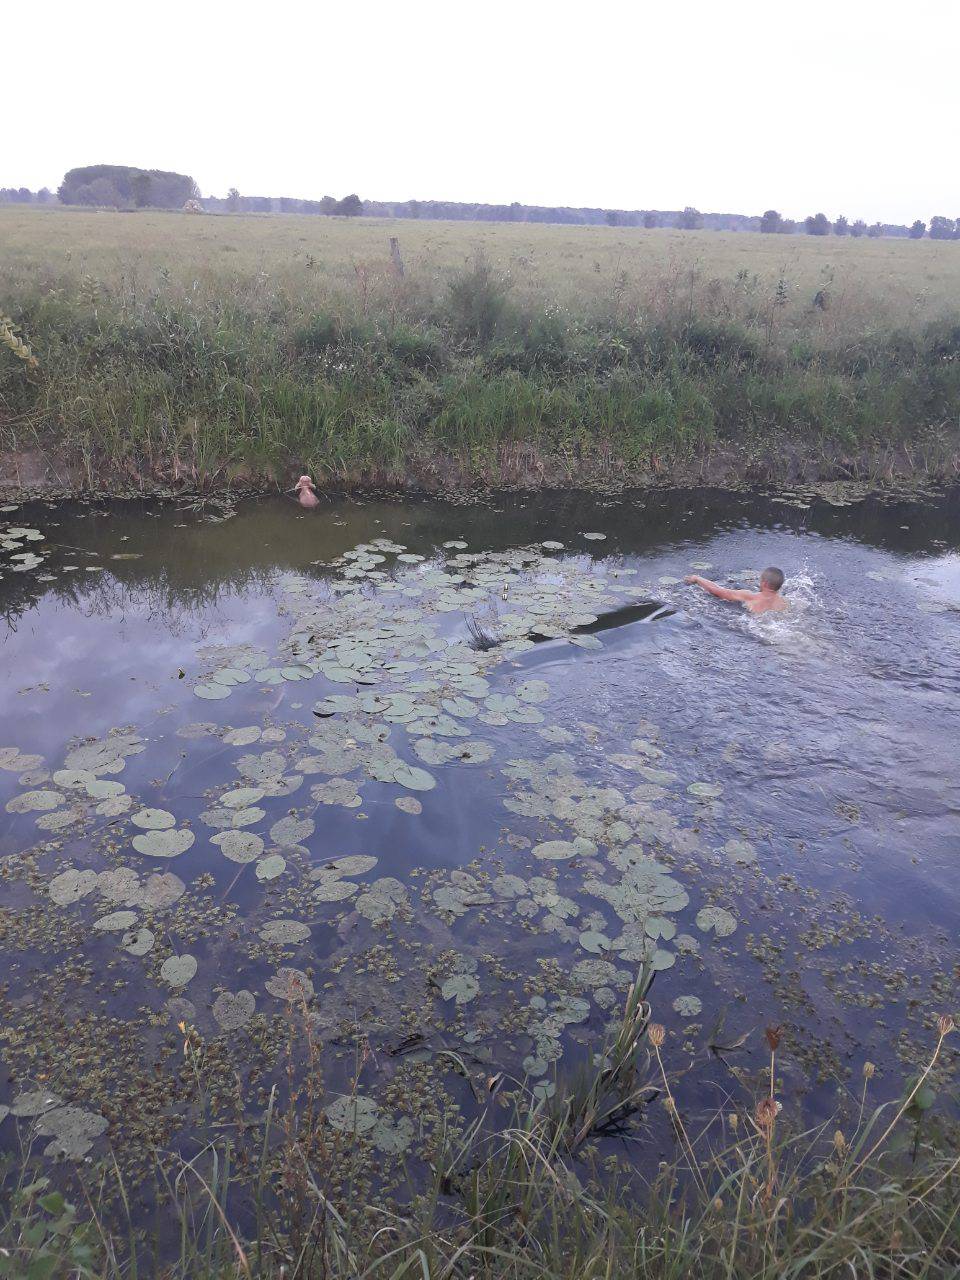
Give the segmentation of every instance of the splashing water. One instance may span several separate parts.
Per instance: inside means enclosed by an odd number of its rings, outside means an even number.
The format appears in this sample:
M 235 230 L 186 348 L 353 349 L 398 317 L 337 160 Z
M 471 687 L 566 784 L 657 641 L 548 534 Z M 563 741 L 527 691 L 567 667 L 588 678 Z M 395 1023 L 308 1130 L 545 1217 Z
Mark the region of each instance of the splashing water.
M 824 607 L 821 589 L 824 576 L 804 563 L 799 570 L 788 577 L 783 592 L 789 606 L 786 610 L 755 614 L 744 607 L 737 619 L 748 633 L 764 643 L 799 654 L 816 655 L 826 651 L 829 642 L 823 633 L 817 634 L 817 624 L 823 618 Z

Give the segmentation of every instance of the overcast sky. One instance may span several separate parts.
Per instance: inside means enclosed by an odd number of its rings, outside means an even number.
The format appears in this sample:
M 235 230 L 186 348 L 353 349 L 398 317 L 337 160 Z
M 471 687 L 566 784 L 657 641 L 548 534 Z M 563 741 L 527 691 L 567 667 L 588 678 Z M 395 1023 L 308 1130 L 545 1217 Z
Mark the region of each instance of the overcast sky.
M 885 4 L 880 0 L 804 0 L 788 5 L 750 0 L 597 0 L 563 6 L 560 0 L 443 0 L 271 1 L 29 0 L 6 25 L 3 84 L 6 113 L 0 141 L 0 185 L 56 187 L 68 167 L 100 162 L 173 169 L 194 175 L 204 194 L 222 195 L 234 184 L 243 194 L 440 199 L 627 208 L 678 208 L 690 203 L 705 211 L 759 213 L 771 206 L 792 217 L 814 212 L 896 222 L 960 213 L 958 149 L 960 3 L 954 0 Z

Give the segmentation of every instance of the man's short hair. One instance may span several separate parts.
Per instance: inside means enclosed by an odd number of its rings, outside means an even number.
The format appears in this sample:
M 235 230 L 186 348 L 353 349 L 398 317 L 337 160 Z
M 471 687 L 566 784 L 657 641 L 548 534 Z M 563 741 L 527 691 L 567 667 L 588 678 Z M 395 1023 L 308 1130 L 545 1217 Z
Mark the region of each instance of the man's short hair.
M 761 575 L 761 584 L 765 585 L 774 591 L 779 591 L 782 587 L 785 580 L 785 576 L 782 570 L 776 567 L 769 567 L 764 569 Z

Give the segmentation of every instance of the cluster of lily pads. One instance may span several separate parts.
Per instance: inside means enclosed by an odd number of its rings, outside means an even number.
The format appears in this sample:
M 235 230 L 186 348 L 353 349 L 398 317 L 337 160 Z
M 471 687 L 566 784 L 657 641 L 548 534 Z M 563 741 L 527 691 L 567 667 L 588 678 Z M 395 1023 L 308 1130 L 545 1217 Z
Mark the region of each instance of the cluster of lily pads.
M 29 1090 L 16 1095 L 9 1106 L 0 1106 L 0 1122 L 8 1115 L 33 1122 L 36 1134 L 51 1139 L 44 1150 L 46 1156 L 62 1156 L 79 1159 L 86 1155 L 97 1139 L 107 1131 L 108 1120 L 100 1114 L 75 1105 L 65 1104 L 57 1094 L 46 1090 Z
M 30 572 L 41 568 L 45 562 L 44 548 L 38 545 L 45 541 L 44 534 L 36 528 L 20 526 L 0 520 L 0 577 L 5 571 L 19 573 Z M 0 508 L 0 514 L 16 512 L 17 508 L 16 504 L 6 504 Z
M 89 914 L 91 937 L 145 963 L 143 971 L 163 991 L 171 1014 L 204 1020 L 214 1033 L 233 1037 L 280 1002 L 334 1009 L 338 970 L 324 970 L 324 997 L 318 996 L 316 935 L 349 925 L 408 954 L 406 983 L 424 982 L 429 955 L 442 946 L 454 957 L 435 984 L 441 1022 L 468 1009 L 489 1027 L 497 1024 L 500 979 L 485 977 L 478 955 L 530 955 L 528 943 L 543 934 L 570 959 L 562 989 L 529 997 L 516 1022 L 526 1040 L 518 1055 L 539 1096 L 548 1096 L 569 1027 L 612 1012 L 641 964 L 660 972 L 699 952 L 701 942 L 677 925 L 690 900 L 670 861 L 702 847 L 693 820 L 722 814 L 720 785 L 707 779 L 685 783 L 664 761 L 655 725 L 641 725 L 628 750 L 599 758 L 607 777 L 584 776 L 570 747 L 599 730 L 555 723 L 548 680 L 513 675 L 504 662 L 548 638 L 592 649 L 602 641 L 578 631 L 623 601 L 629 570 L 557 554 L 560 543 L 475 555 L 460 540 L 444 544 L 445 555 L 429 561 L 384 538 L 346 552 L 320 580 L 290 574 L 281 581 L 281 610 L 291 626 L 276 655 L 251 645 L 213 646 L 199 654 L 207 673 L 192 689 L 199 699 L 219 703 L 239 689 L 321 683 L 307 740 L 297 726 L 185 724 L 177 732 L 186 741 L 214 740 L 227 750 L 233 776 L 209 790 L 196 829 L 169 810 L 129 794 L 116 776 L 148 743 L 128 728 L 70 747 L 57 770 L 13 747 L 0 748 L 0 768 L 17 773 L 24 790 L 6 803 L 8 813 L 32 816 L 55 850 L 106 823 L 128 862 L 94 871 L 84 844 L 47 879 L 47 901 L 59 911 Z M 371 877 L 382 850 L 346 855 L 325 847 L 323 805 L 361 811 L 368 797 L 386 795 L 411 819 L 421 814 L 443 773 L 494 762 L 505 726 L 530 732 L 531 752 L 503 763 L 504 807 L 533 834 L 510 834 L 510 867 L 464 867 L 435 873 L 421 891 L 391 875 Z M 199 987 L 227 986 L 209 999 L 209 1016 L 179 997 L 205 961 L 157 942 L 163 923 L 196 891 L 178 874 L 150 870 L 150 859 L 171 860 L 208 845 L 265 888 L 236 947 L 273 958 L 269 976 L 233 990 L 229 973 L 208 972 Z M 395 1120 L 372 1099 L 352 1093 L 327 1107 L 329 1124 L 361 1133 L 383 1152 L 402 1150 L 413 1131 L 406 1117 Z M 728 909 L 708 902 L 694 915 L 697 932 L 725 938 L 737 927 Z M 470 646 L 463 615 L 481 616 L 500 642 L 488 653 Z M 751 862 L 752 846 L 732 839 L 725 850 L 735 864 Z M 81 1142 L 51 1129 L 59 1150 L 74 1154 Z M 682 995 L 679 1016 L 695 1017 L 697 997 Z

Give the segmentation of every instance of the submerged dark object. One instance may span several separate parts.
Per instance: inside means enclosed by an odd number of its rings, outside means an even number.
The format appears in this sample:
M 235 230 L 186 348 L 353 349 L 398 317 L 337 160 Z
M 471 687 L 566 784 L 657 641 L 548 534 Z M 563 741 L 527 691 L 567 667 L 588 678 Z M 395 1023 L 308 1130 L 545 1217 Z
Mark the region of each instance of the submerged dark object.
M 636 623 L 648 623 L 663 617 L 671 616 L 676 612 L 672 607 L 655 600 L 647 600 L 602 613 L 591 623 L 571 628 L 570 635 L 590 635 Z M 470 647 L 482 653 L 491 650 L 503 643 L 503 637 L 497 634 L 495 630 L 487 630 L 473 614 L 466 617 L 466 624 L 470 637 Z M 533 629 L 527 637 L 535 643 L 542 643 L 558 637 L 544 635 Z
M 646 600 L 634 604 L 626 605 L 599 615 L 594 622 L 571 629 L 571 635 L 589 635 L 638 622 L 650 622 L 662 617 L 671 616 L 675 611 L 672 607 L 655 600 Z M 531 637 L 536 639 L 536 633 Z

